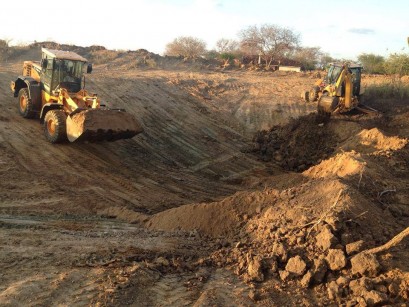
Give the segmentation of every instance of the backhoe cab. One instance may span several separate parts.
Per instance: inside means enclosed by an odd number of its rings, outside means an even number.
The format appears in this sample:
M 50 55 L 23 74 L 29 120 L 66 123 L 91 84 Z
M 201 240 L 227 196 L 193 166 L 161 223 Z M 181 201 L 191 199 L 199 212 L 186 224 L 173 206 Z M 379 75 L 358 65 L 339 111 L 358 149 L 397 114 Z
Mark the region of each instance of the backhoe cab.
M 85 89 L 85 78 L 82 74 L 86 65 L 87 74 L 92 71 L 92 65 L 88 64 L 86 59 L 73 52 L 47 49 L 43 48 L 41 62 L 31 61 L 25 61 L 23 67 L 23 74 L 10 84 L 15 97 L 18 97 L 20 114 L 25 118 L 39 118 L 44 125 L 44 132 L 46 139 L 52 143 L 62 142 L 67 139 L 71 142 L 78 141 L 98 141 L 102 140 L 113 141 L 126 138 L 131 138 L 144 130 L 133 116 L 120 109 L 111 109 L 101 105 L 100 100 L 96 94 L 89 94 Z

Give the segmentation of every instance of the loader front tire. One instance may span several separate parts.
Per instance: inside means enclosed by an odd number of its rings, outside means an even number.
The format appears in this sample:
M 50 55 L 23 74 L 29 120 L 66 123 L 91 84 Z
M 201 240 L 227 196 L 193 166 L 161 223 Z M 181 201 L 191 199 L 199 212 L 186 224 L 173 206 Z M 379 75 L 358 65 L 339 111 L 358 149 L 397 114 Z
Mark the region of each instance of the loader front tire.
M 32 118 L 36 115 L 35 108 L 35 107 L 32 101 L 29 96 L 28 88 L 21 88 L 18 95 L 19 107 L 19 111 L 20 115 L 24 118 Z
M 309 100 L 310 102 L 314 102 L 318 100 L 319 96 L 319 92 L 320 90 L 318 86 L 314 86 L 309 92 Z
M 63 142 L 67 140 L 66 125 L 66 116 L 63 110 L 51 110 L 46 113 L 44 120 L 44 133 L 47 140 L 51 143 L 59 143 Z

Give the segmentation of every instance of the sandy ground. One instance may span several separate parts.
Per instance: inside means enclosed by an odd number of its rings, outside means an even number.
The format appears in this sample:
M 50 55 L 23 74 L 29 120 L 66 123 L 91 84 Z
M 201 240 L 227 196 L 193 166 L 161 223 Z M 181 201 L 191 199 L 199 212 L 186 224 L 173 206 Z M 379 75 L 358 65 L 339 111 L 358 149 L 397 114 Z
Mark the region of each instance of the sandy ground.
M 353 272 L 351 254 L 347 255 L 346 264 L 336 269 L 329 259 L 322 279 L 316 282 L 301 282 L 310 271 L 315 274 L 314 263 L 336 250 L 347 253 L 346 246 L 363 238 L 366 249 L 383 244 L 409 225 L 409 192 L 407 139 L 409 135 L 408 106 L 402 101 L 393 112 L 387 102 L 377 102 L 384 114 L 383 118 L 335 117 L 328 123 L 315 122 L 311 117 L 288 125 L 289 118 L 307 115 L 316 110 L 314 105 L 304 103 L 299 97 L 302 90 L 311 86 L 316 79 L 310 74 L 250 72 L 246 71 L 130 70 L 124 71 L 97 66 L 87 80 L 87 87 L 109 106 L 124 108 L 139 120 L 146 132 L 132 139 L 112 143 L 51 145 L 45 141 L 39 121 L 22 119 L 17 112 L 17 102 L 9 90 L 9 84 L 19 73 L 20 63 L 0 66 L 0 194 L 0 305 L 11 306 L 59 305 L 64 306 L 103 305 L 160 306 L 217 306 L 288 305 L 402 303 L 407 299 L 408 251 L 406 241 L 378 256 L 381 268 L 374 276 Z M 288 264 L 297 255 L 304 259 L 306 267 L 299 275 Z M 350 282 L 369 277 L 371 286 L 360 292 Z M 284 128 L 265 131 L 262 138 L 254 137 L 260 129 L 270 129 L 274 124 Z M 328 230 L 336 239 L 322 238 Z M 346 278 L 345 285 L 338 281 L 340 277 Z M 319 148 L 311 144 L 325 144 Z

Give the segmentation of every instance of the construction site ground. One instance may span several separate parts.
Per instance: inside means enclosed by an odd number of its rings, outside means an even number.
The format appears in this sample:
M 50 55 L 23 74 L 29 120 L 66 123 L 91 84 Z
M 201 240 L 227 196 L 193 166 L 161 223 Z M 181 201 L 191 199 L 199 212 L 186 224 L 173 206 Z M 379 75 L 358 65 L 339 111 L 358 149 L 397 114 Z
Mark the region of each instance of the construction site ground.
M 302 73 L 178 68 L 130 69 L 100 65 L 86 79 L 86 87 L 97 94 L 108 106 L 125 109 L 139 120 L 146 131 L 132 139 L 108 143 L 68 143 L 53 145 L 46 142 L 40 121 L 23 119 L 17 112 L 17 99 L 12 96 L 8 83 L 20 73 L 21 62 L 0 64 L 0 305 L 9 306 L 128 306 L 227 306 L 362 305 L 406 305 L 409 298 L 409 251 L 407 238 L 378 253 L 360 253 L 365 250 L 383 245 L 409 226 L 409 102 L 397 99 L 375 99 L 366 103 L 381 111 L 382 116 L 355 114 L 334 116 L 329 120 L 315 116 L 315 104 L 303 102 L 299 94 L 317 80 L 314 73 Z M 364 76 L 363 84 L 382 82 L 386 77 Z

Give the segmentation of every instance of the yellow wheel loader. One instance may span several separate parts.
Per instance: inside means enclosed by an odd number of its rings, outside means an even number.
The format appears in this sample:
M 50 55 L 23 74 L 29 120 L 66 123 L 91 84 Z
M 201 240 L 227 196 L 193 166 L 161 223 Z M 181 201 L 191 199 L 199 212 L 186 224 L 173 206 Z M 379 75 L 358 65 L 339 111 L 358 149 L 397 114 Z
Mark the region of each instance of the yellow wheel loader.
M 18 100 L 19 113 L 25 118 L 39 118 L 44 127 L 44 133 L 47 140 L 52 143 L 64 142 L 67 138 L 70 142 L 79 141 L 113 141 L 121 139 L 131 138 L 144 130 L 134 117 L 122 109 L 111 109 L 101 104 L 97 94 L 90 94 L 85 89 L 85 77 L 82 71 L 86 69 L 87 73 L 91 73 L 92 67 L 85 58 L 73 52 L 42 48 L 42 62 L 30 61 L 25 61 L 23 65 L 23 73 L 16 80 L 11 82 L 11 89 Z
M 361 87 L 361 75 L 363 67 L 361 65 L 351 64 L 331 63 L 329 66 L 328 73 L 324 78 L 317 81 L 312 89 L 302 94 L 303 98 L 308 102 L 312 102 L 317 101 L 317 107 L 318 113 L 324 114 L 341 113 L 347 112 L 353 109 L 357 109 L 366 113 L 373 113 L 377 111 L 360 103 L 362 100 L 363 90 Z

